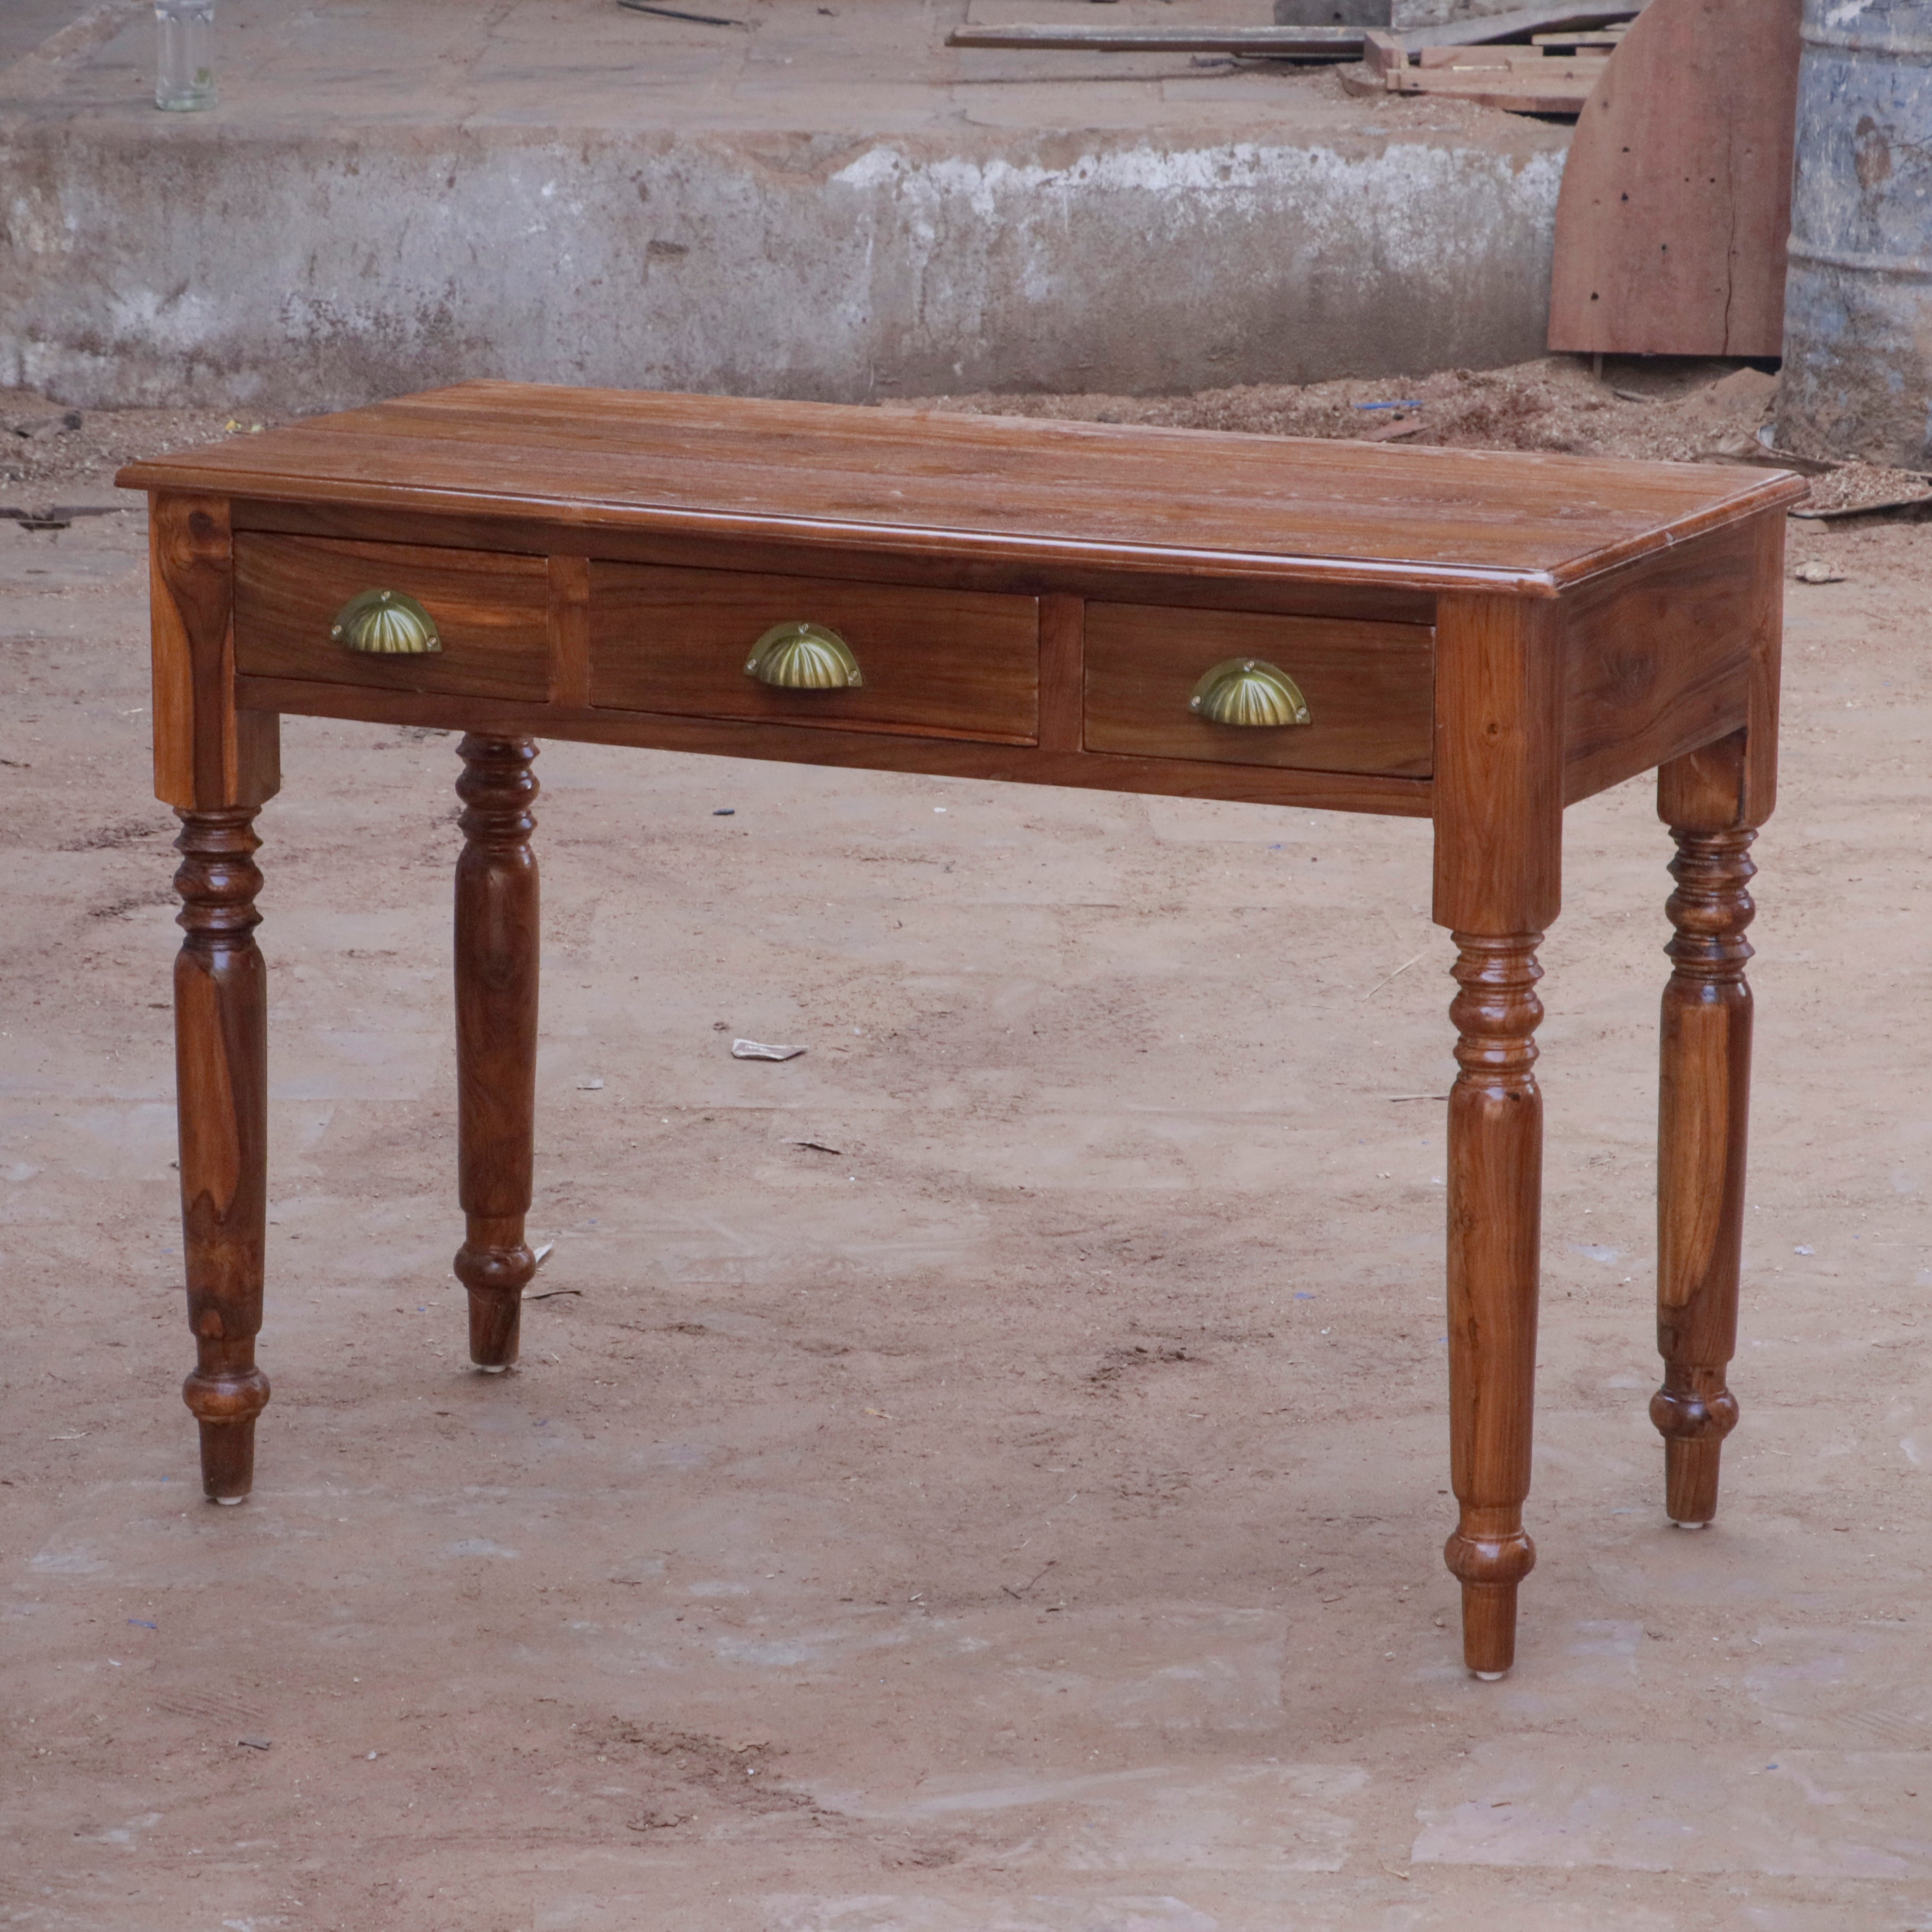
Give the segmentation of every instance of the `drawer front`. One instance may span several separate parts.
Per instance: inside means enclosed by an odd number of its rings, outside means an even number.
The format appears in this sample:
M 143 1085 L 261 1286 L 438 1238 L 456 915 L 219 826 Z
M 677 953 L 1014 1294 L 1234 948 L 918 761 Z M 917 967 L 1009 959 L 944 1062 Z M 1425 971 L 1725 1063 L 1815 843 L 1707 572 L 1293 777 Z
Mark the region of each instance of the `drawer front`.
M 542 700 L 550 694 L 547 561 L 541 557 L 242 532 L 234 538 L 236 663 L 241 673 L 397 689 Z M 421 655 L 374 655 L 350 649 L 330 634 L 339 614 L 351 599 L 370 591 L 388 590 L 416 600 L 429 614 L 441 641 L 439 651 Z
M 1184 609 L 1174 607 L 1093 603 L 1087 605 L 1084 662 L 1084 746 L 1090 751 L 1298 769 L 1402 776 L 1429 776 L 1432 769 L 1433 630 L 1414 625 Z M 1190 708 L 1202 676 L 1219 664 L 1255 659 L 1283 672 L 1304 699 L 1309 723 L 1279 724 L 1214 723 Z
M 1039 612 L 1034 597 L 657 566 L 592 563 L 590 577 L 590 694 L 594 706 L 628 710 L 884 730 L 1027 744 L 1037 739 Z M 761 682 L 746 670 L 754 646 L 774 627 L 803 622 L 832 631 L 848 648 L 862 682 L 832 688 L 795 689 Z

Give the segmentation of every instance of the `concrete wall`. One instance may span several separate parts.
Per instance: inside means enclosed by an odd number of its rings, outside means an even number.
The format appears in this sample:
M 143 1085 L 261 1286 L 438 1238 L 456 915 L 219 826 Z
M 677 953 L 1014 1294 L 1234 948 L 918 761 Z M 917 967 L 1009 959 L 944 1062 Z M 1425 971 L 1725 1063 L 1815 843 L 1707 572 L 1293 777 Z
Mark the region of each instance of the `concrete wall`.
M 1394 0 L 1391 11 L 1393 26 L 1404 30 L 1517 10 L 1527 5 L 1538 4 L 1538 0 Z
M 334 406 L 471 374 L 847 399 L 986 388 L 1153 392 L 1507 362 L 1541 352 L 1561 137 L 1528 123 L 1504 142 L 1377 136 L 1192 142 L 1168 134 L 988 135 L 956 140 L 620 135 L 412 127 L 340 136 L 248 134 L 151 116 L 146 122 L 16 120 L 0 128 L 0 378 L 80 405 L 268 399 L 290 409 Z

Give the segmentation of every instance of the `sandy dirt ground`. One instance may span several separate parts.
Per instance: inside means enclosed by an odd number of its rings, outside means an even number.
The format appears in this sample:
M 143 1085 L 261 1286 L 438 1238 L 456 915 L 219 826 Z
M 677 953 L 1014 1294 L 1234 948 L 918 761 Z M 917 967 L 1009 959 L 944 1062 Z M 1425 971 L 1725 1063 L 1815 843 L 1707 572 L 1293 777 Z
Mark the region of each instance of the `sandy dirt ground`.
M 1550 1116 L 1537 1487 L 1520 1665 L 1498 1685 L 1462 1672 L 1441 1547 L 1447 1484 L 1441 1288 L 1448 939 L 1430 924 L 1421 825 L 554 746 L 539 760 L 547 945 L 537 1229 L 554 1246 L 526 1316 L 525 1363 L 500 1380 L 465 1367 L 446 979 L 454 742 L 443 735 L 291 720 L 285 789 L 261 818 L 274 1012 L 272 1269 L 258 1488 L 245 1508 L 201 1501 L 178 1394 L 190 1358 L 178 1282 L 167 971 L 170 819 L 147 784 L 143 532 L 103 464 L 220 428 L 204 419 L 87 418 L 0 398 L 0 1924 L 37 1932 L 1903 1932 L 1932 1927 L 1932 1030 L 1923 982 L 1930 660 L 1927 532 L 1792 525 L 1784 794 L 1760 844 L 1758 1073 L 1744 1321 L 1719 1524 L 1695 1537 L 1664 1521 L 1660 1448 L 1647 1420 L 1656 1004 L 1669 845 L 1641 782 L 1570 814 L 1565 909 L 1544 953 Z M 734 1062 L 734 1034 L 807 1046 L 782 1065 Z

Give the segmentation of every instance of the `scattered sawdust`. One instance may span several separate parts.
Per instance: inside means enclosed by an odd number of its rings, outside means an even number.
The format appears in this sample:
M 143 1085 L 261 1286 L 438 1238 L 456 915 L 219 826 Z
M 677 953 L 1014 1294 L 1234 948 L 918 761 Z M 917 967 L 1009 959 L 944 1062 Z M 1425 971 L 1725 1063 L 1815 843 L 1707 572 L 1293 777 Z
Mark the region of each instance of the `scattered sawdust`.
M 1661 382 L 1654 370 L 1629 377 L 1612 367 L 1600 380 L 1580 359 L 1553 356 L 1494 370 L 1455 370 L 1416 378 L 1347 378 L 1306 386 L 1247 386 L 1170 397 L 980 394 L 909 402 L 900 406 L 1352 440 L 1391 440 L 1384 433 L 1396 425 L 1413 432 L 1402 440 L 1433 446 L 1524 449 L 1672 460 L 1696 460 L 1767 418 L 1777 379 L 1751 368 L 1708 363 L 1668 370 L 1678 380 Z M 1652 392 L 1644 395 L 1630 382 L 1646 379 Z
M 1810 502 L 1800 507 L 1813 513 L 1840 514 L 1906 502 L 1932 502 L 1932 480 L 1916 472 L 1874 465 L 1852 464 L 1813 479 Z
M 1552 356 L 1501 369 L 1449 370 L 1417 378 L 1349 378 L 1305 386 L 1246 386 L 1163 398 L 985 393 L 891 402 L 883 406 L 1424 446 L 1516 449 L 1644 460 L 1778 465 L 1758 432 L 1772 420 L 1778 377 L 1750 364 L 1672 358 L 1606 358 L 1600 376 L 1585 358 Z M 1840 508 L 1932 492 L 1932 484 L 1910 473 L 1854 463 L 1814 479 L 1811 508 Z
M 44 508 L 50 500 L 44 492 L 81 483 L 98 490 L 116 467 L 133 460 L 218 441 L 226 435 L 273 425 L 279 418 L 255 412 L 234 412 L 186 408 L 75 410 L 26 389 L 0 389 L 0 492 Z
M 586 1726 L 578 1733 L 599 1762 L 620 1768 L 643 1784 L 642 1802 L 626 1821 L 629 1829 L 641 1832 L 674 1830 L 722 1808 L 757 1814 L 802 1812 L 833 1817 L 808 1793 L 785 1785 L 773 1773 L 778 1754 L 768 1742 L 732 1743 L 712 1736 L 658 1724 L 616 1719 Z
M 1778 378 L 1752 365 L 1685 358 L 1606 358 L 1600 376 L 1585 358 L 1552 356 L 1502 369 L 1448 370 L 1418 378 L 1348 378 L 1310 385 L 1247 386 L 1162 397 L 988 392 L 887 401 L 881 406 L 1177 427 L 1422 446 L 1521 449 L 1658 460 L 1777 464 L 1759 435 L 1773 414 Z M 0 496 L 44 511 L 56 488 L 98 481 L 121 464 L 286 421 L 274 413 L 184 409 L 74 410 L 29 391 L 0 389 Z M 1808 511 L 1828 512 L 1932 498 L 1932 480 L 1912 472 L 1852 463 L 1814 478 Z
M 1089 1373 L 1088 1382 L 1097 1386 L 1112 1385 L 1127 1373 L 1164 1364 L 1186 1362 L 1199 1359 L 1180 1346 L 1153 1348 L 1143 1344 L 1109 1348 L 1101 1364 Z

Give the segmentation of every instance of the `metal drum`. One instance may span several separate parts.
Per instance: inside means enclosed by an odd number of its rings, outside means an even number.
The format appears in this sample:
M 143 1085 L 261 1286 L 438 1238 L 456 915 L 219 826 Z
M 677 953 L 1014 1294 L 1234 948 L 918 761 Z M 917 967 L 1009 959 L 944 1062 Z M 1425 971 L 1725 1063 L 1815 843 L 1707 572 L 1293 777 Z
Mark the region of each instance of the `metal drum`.
M 1804 0 L 1798 104 L 1794 188 L 1778 422 L 1780 442 L 1798 452 L 1820 457 L 1860 457 L 1914 470 L 1932 469 L 1932 0 Z

